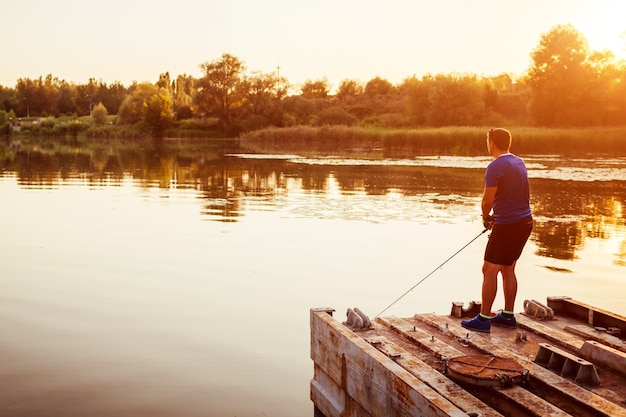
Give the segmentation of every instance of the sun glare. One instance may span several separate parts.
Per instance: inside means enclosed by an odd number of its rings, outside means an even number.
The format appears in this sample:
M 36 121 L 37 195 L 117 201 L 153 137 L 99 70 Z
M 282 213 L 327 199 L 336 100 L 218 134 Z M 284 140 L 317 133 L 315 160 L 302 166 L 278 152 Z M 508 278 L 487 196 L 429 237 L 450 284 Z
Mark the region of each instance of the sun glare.
M 596 10 L 591 9 L 587 10 L 581 10 L 576 23 L 574 25 L 587 39 L 591 48 L 595 50 L 602 50 L 609 49 L 619 58 L 626 58 L 626 22 L 623 17 L 626 16 L 626 2 L 622 5 L 614 6 L 620 10 L 614 10 L 611 14 L 604 13 L 600 13 Z

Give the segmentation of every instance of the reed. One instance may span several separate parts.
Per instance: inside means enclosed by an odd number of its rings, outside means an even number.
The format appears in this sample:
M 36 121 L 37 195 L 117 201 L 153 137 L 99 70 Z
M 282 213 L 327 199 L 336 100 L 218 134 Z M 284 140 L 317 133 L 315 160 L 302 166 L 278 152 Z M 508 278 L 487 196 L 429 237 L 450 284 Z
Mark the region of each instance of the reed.
M 369 127 L 329 126 L 316 127 L 308 126 L 295 126 L 283 128 L 269 128 L 248 133 L 242 136 L 244 147 L 257 151 L 274 152 L 278 151 L 291 152 L 305 150 L 323 152 L 367 150 L 381 150 L 387 156 L 414 154 L 419 155 L 457 155 L 472 156 L 485 154 L 486 148 L 485 140 L 488 127 L 457 127 L 406 129 L 389 129 Z M 614 156 L 626 156 L 626 128 L 553 128 L 512 127 L 513 143 L 511 151 L 518 154 L 544 154 L 567 155 L 600 154 Z

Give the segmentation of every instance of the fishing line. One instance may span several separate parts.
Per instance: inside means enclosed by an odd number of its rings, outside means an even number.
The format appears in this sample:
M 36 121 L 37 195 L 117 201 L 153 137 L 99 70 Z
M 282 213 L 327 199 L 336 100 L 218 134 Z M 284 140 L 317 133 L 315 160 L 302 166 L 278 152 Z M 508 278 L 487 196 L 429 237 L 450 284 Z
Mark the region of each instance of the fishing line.
M 490 230 L 485 228 L 482 232 L 471 240 L 456 252 L 448 258 L 424 277 L 418 282 L 399 297 L 374 317 L 376 318 L 378 317 L 410 292 L 430 276 L 435 272 L 442 267 L 459 253 L 472 243 L 488 230 Z

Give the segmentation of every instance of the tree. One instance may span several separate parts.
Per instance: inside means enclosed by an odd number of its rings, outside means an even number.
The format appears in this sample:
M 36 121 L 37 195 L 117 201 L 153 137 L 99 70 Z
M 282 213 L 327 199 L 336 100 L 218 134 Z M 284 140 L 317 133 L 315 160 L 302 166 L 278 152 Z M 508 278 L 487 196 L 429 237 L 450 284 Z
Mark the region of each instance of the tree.
M 173 119 L 172 106 L 172 98 L 167 88 L 159 88 L 157 92 L 145 99 L 142 105 L 142 122 L 151 133 L 154 139 L 161 139 L 165 131 L 170 125 Z
M 626 61 L 622 60 L 615 66 L 614 70 L 617 75 L 613 79 L 608 87 L 607 96 L 606 109 L 604 117 L 607 124 L 612 125 L 626 125 Z
M 88 84 L 82 85 L 77 85 L 75 91 L 74 101 L 78 115 L 90 115 L 93 107 L 98 101 L 96 96 L 98 89 L 98 85 L 94 78 L 90 78 Z
M 399 88 L 400 92 L 405 96 L 405 112 L 413 125 L 423 125 L 426 121 L 426 114 L 429 108 L 429 89 L 428 80 L 432 79 L 432 77 L 428 75 L 419 80 L 415 76 L 405 79 Z
M 531 53 L 533 63 L 528 74 L 530 84 L 532 88 L 530 111 L 532 115 L 539 124 L 547 126 L 556 126 L 579 125 L 586 119 L 585 111 L 590 109 L 588 100 L 593 78 L 593 74 L 588 63 L 588 59 L 590 52 L 587 39 L 570 24 L 566 25 L 558 25 L 541 36 L 539 44 Z
M 71 88 L 65 81 L 61 81 L 57 78 L 49 74 L 44 78 L 40 76 L 37 80 L 25 79 L 19 79 L 16 86 L 15 97 L 15 109 L 18 116 L 23 117 L 52 115 L 57 116 L 61 113 L 59 105 L 61 105 L 64 112 L 69 111 L 73 111 L 74 106 L 70 94 L 72 93 Z
M 327 125 L 343 125 L 350 126 L 356 122 L 356 117 L 350 114 L 344 109 L 340 107 L 330 107 L 319 112 L 316 119 L 316 124 L 320 126 Z
M 271 73 L 253 72 L 252 74 L 244 79 L 242 85 L 246 100 L 251 112 L 257 115 L 261 114 L 269 110 L 275 97 L 277 80 L 275 75 Z
M 503 74 L 483 80 L 488 84 L 486 99 L 486 108 L 491 114 L 495 120 L 501 120 L 502 116 L 505 117 L 505 123 L 512 121 L 529 124 L 527 107 L 530 95 L 530 89 L 525 79 L 513 79 L 511 75 L 504 74 Z
M 8 112 L 11 111 L 15 111 L 19 103 L 15 93 L 15 90 L 7 87 L 0 86 L 0 109 L 3 109 Z
M 426 123 L 436 126 L 471 125 L 481 124 L 485 115 L 484 86 L 476 76 L 468 75 L 463 76 L 447 75 L 439 75 L 429 80 L 428 97 L 429 105 L 426 114 Z
M 357 81 L 349 79 L 345 79 L 340 82 L 337 93 L 337 98 L 343 101 L 349 101 L 353 100 L 359 96 L 363 94 L 364 89 L 363 84 Z
M 140 122 L 142 119 L 144 102 L 150 97 L 156 94 L 158 91 L 157 87 L 149 83 L 142 83 L 140 84 L 134 84 L 132 88 L 133 90 L 132 94 L 126 98 L 120 107 L 118 114 L 118 122 L 124 124 L 134 124 Z
M 228 130 L 230 124 L 231 114 L 235 108 L 241 107 L 242 103 L 242 96 L 240 88 L 243 74 L 246 68 L 244 63 L 234 56 L 226 53 L 222 55 L 221 59 L 201 64 L 200 66 L 205 76 L 199 79 L 196 84 L 197 89 L 196 102 L 200 110 L 220 118 L 224 133 Z
M 306 99 L 299 95 L 293 95 L 285 98 L 282 103 L 282 106 L 286 115 L 287 123 L 288 125 L 309 124 L 313 119 L 315 114 L 325 107 L 318 106 L 320 103 L 325 104 L 326 100 L 320 99 Z
M 118 81 L 108 85 L 105 83 L 100 83 L 99 86 L 96 97 L 106 108 L 110 114 L 117 114 L 121 105 L 128 95 L 127 89 Z
M 171 95 L 167 88 L 159 88 L 158 86 L 148 83 L 142 83 L 140 84 L 134 84 L 132 88 L 133 92 L 122 104 L 118 113 L 118 122 L 124 124 L 139 124 L 144 129 L 149 131 L 154 138 L 158 139 L 162 138 L 164 132 L 170 125 L 173 119 L 173 114 L 172 109 L 173 103 Z
M 174 112 L 178 120 L 189 119 L 193 114 L 192 106 L 193 102 L 192 96 L 195 92 L 194 89 L 195 77 L 184 74 L 178 76 L 172 83 L 172 95 Z
M 75 95 L 75 86 L 69 83 L 64 80 L 58 81 L 58 88 L 59 94 L 56 107 L 59 114 L 65 114 L 65 115 L 74 113 L 76 111 L 76 107 L 74 103 L 73 98 Z
M 314 81 L 308 80 L 303 84 L 301 88 L 301 92 L 302 98 L 307 99 L 323 99 L 327 98 L 330 89 L 328 81 L 326 78 Z
M 172 85 L 171 78 L 169 72 L 165 72 L 165 73 L 160 74 L 159 79 L 155 85 L 159 88 L 163 88 L 167 90 L 171 93 Z
M 34 106 L 36 112 L 38 109 L 38 103 L 36 103 L 37 85 L 30 79 L 26 78 L 24 79 L 20 78 L 17 82 L 16 87 L 16 96 L 19 103 L 16 113 L 18 117 L 30 117 L 31 113 L 31 106 Z
M 589 123 L 595 125 L 622 125 L 626 124 L 624 100 L 624 84 L 626 72 L 624 66 L 617 62 L 614 53 L 608 50 L 603 51 L 591 51 L 587 61 L 593 76 L 588 95 L 588 102 L 587 110 L 589 113 Z
M 394 89 L 393 85 L 387 80 L 379 77 L 375 77 L 366 83 L 364 91 L 365 95 L 372 97 L 381 96 L 385 96 L 393 93 Z
M 281 101 L 279 97 L 284 94 L 288 84 L 286 81 L 279 78 L 277 73 L 265 73 L 256 71 L 245 77 L 241 84 L 241 89 L 243 96 L 245 105 L 244 110 L 240 115 L 243 130 L 247 130 L 258 129 L 269 125 L 282 126 L 283 122 L 282 118 L 283 114 Z
M 43 81 L 41 77 L 39 79 L 39 99 L 41 103 L 41 115 L 58 115 L 57 103 L 60 96 L 58 86 L 59 80 L 50 74 L 49 73 Z
M 106 121 L 107 115 L 108 117 L 108 112 L 106 108 L 103 104 L 104 103 L 100 102 L 93 108 L 92 113 L 92 118 L 95 125 L 104 125 Z

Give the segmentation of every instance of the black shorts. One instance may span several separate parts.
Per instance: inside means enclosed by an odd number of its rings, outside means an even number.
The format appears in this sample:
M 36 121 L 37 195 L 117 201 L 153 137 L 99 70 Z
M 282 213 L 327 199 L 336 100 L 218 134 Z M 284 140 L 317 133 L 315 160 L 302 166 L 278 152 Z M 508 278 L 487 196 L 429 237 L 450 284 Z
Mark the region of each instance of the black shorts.
M 531 216 L 530 216 L 518 222 L 509 224 L 496 224 L 491 231 L 485 251 L 484 260 L 499 265 L 512 265 L 521 255 L 523 249 L 531 233 L 533 226 L 533 221 Z

